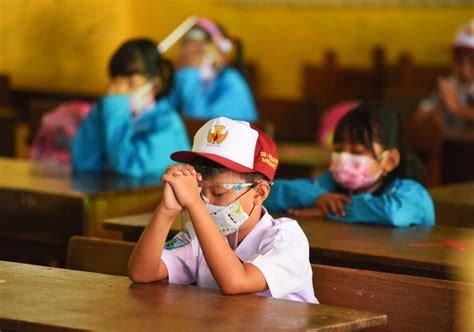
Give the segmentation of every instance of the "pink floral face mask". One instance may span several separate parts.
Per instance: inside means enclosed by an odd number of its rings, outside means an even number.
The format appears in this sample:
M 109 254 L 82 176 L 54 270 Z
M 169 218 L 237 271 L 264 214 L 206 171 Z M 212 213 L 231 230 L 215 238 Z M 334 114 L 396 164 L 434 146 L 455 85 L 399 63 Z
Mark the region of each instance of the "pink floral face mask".
M 375 183 L 383 173 L 381 168 L 374 174 L 369 176 L 369 170 L 373 163 L 377 162 L 375 159 L 370 157 L 343 152 L 334 152 L 331 157 L 332 161 L 331 160 L 330 170 L 336 182 L 343 187 L 350 190 L 355 190 L 368 187 Z M 382 159 L 389 151 L 385 151 L 376 159 L 378 160 Z

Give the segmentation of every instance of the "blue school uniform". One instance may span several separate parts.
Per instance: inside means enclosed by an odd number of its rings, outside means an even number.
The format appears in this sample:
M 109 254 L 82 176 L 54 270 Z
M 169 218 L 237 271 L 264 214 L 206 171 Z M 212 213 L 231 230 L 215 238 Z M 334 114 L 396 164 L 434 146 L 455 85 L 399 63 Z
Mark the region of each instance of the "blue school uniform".
M 74 169 L 81 172 L 85 171 L 96 172 L 107 170 L 126 175 L 137 177 L 150 174 L 159 175 L 165 172 L 167 166 L 174 163 L 169 157 L 171 153 L 180 150 L 190 150 L 190 145 L 186 130 L 180 117 L 165 99 L 158 101 L 153 109 L 145 112 L 134 118 L 130 112 L 128 95 L 110 95 L 102 98 L 82 123 L 72 142 L 72 158 Z
M 178 70 L 175 75 L 174 82 L 174 87 L 169 97 L 170 104 L 175 108 L 179 110 L 183 116 L 196 119 L 209 119 L 222 116 L 228 117 L 237 120 L 242 120 L 250 122 L 254 122 L 258 120 L 258 116 L 254 100 L 246 81 L 238 71 L 232 68 L 228 67 L 223 68 L 214 79 L 207 83 L 202 80 L 200 68 L 189 67 Z
M 413 225 L 434 225 L 435 219 L 433 202 L 427 190 L 419 183 L 413 180 L 397 178 L 385 187 L 382 193 L 377 195 L 366 193 L 351 195 L 352 204 L 344 204 L 346 216 L 328 215 L 328 219 L 345 222 L 361 222 L 402 227 Z M 326 172 L 314 180 L 307 179 L 285 180 L 276 180 L 264 205 L 270 211 L 285 211 L 289 209 L 307 208 L 313 206 L 316 199 L 323 194 L 336 191 L 338 187 L 330 172 Z

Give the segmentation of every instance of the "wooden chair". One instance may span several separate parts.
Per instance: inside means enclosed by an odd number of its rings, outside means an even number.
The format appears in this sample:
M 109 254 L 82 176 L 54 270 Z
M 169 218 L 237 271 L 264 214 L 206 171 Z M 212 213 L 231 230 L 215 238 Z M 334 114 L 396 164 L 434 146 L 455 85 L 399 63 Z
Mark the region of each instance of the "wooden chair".
M 10 84 L 10 80 L 8 76 L 4 75 L 0 75 L 0 106 L 7 106 L 9 105 L 10 93 L 10 88 L 11 90 Z
M 67 254 L 66 268 L 70 269 L 116 275 L 127 276 L 127 267 L 129 258 L 133 250 L 135 243 L 123 241 L 111 240 L 89 237 L 77 236 L 73 236 L 69 242 Z
M 260 117 L 258 127 L 264 130 L 277 141 L 306 142 L 315 142 L 316 130 L 319 123 L 320 114 L 320 110 L 317 103 L 312 101 L 306 101 L 290 99 L 276 98 L 259 98 L 256 102 Z
M 316 296 L 321 304 L 326 304 L 347 307 L 359 310 L 376 311 L 388 314 L 388 325 L 380 330 L 395 331 L 451 331 L 456 327 L 463 331 L 464 326 L 455 326 L 459 323 L 458 316 L 460 311 L 469 309 L 461 306 L 459 302 L 463 296 L 474 296 L 474 285 L 468 283 L 395 274 L 313 264 L 313 283 Z
M 343 67 L 339 65 L 336 54 L 332 50 L 328 50 L 325 55 L 325 60 L 323 66 L 317 66 L 313 64 L 305 64 L 303 70 L 303 89 L 305 98 L 309 100 L 316 100 L 326 107 L 342 101 L 353 100 L 366 100 L 379 101 L 382 96 L 386 67 L 384 50 L 379 47 L 375 47 L 372 52 L 372 64 L 370 68 L 366 69 Z

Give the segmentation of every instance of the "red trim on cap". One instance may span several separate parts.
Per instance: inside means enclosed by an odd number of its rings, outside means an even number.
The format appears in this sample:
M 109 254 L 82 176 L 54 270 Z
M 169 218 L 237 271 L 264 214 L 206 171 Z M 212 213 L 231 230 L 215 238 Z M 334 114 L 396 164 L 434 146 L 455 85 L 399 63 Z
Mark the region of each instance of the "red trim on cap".
M 202 157 L 208 159 L 217 163 L 233 171 L 237 172 L 246 173 L 255 172 L 255 170 L 249 168 L 218 155 L 210 153 L 205 153 L 189 151 L 179 151 L 171 154 L 170 158 L 175 161 L 183 163 L 191 163 L 194 159 L 198 157 Z

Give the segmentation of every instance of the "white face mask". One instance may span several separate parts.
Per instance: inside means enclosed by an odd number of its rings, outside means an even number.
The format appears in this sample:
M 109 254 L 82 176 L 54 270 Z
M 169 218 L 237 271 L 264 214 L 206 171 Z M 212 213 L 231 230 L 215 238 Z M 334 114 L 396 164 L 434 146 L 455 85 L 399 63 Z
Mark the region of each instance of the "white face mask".
M 143 86 L 135 92 L 130 95 L 130 109 L 134 115 L 138 115 L 149 110 L 155 106 L 155 100 L 153 94 L 153 88 L 154 82 L 150 81 Z
M 206 206 L 218 229 L 222 234 L 227 235 L 231 234 L 237 231 L 243 223 L 249 219 L 249 214 L 247 214 L 238 200 L 228 205 L 224 206 L 214 205 L 206 202 Z
M 216 69 L 214 65 L 215 59 L 216 61 L 215 56 L 211 55 L 206 55 L 208 56 L 205 56 L 202 62 L 200 69 L 201 77 L 203 81 L 208 82 L 212 81 L 216 76 L 217 74 Z

